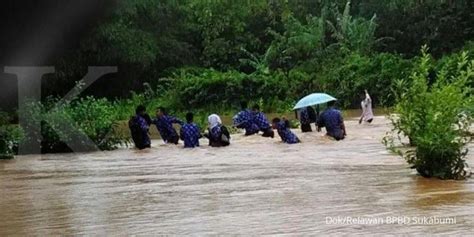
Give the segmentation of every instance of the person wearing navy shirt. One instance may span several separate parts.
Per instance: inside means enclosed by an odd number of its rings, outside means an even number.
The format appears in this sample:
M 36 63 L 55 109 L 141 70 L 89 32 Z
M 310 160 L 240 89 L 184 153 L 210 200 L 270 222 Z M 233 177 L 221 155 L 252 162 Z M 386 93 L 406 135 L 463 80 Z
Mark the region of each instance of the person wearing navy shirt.
M 193 122 L 193 113 L 187 113 L 186 116 L 186 124 L 182 125 L 180 132 L 180 136 L 181 138 L 184 142 L 184 148 L 191 148 L 198 147 L 199 145 L 199 138 L 201 138 L 200 130 L 197 125 Z
M 156 127 L 165 143 L 169 143 L 178 144 L 179 138 L 179 137 L 176 131 L 173 126 L 173 124 L 178 124 L 183 125 L 182 121 L 172 116 L 169 116 L 166 112 L 166 110 L 162 107 L 158 107 L 156 115 L 157 116 L 153 121 L 153 125 L 154 123 Z
M 273 138 L 274 136 L 274 132 L 266 116 L 263 112 L 260 111 L 260 107 L 257 104 L 252 107 L 252 110 L 254 119 L 254 123 L 258 126 L 259 130 L 263 132 L 263 137 L 269 137 Z
M 298 137 L 290 130 L 289 121 L 285 119 L 275 118 L 272 121 L 272 125 L 273 129 L 277 129 L 277 131 L 279 135 L 284 143 L 292 144 L 299 143 L 300 141 Z
M 325 134 L 337 140 L 341 140 L 345 138 L 346 134 L 346 131 L 345 126 L 341 112 L 339 110 L 335 109 L 335 101 L 330 101 L 332 102 L 328 102 L 328 106 L 326 110 L 321 114 L 319 119 L 317 123 L 318 127 L 318 131 L 321 131 L 321 127 L 325 127 L 327 133 Z
M 255 124 L 254 119 L 253 113 L 248 109 L 247 108 L 247 103 L 242 101 L 241 106 L 241 111 L 233 117 L 234 127 L 235 125 L 238 129 L 239 128 L 245 129 L 245 134 L 246 136 L 251 135 L 258 133 L 259 129 L 259 127 Z
M 136 148 L 141 149 L 149 148 L 151 147 L 151 143 L 149 135 L 149 127 L 150 123 L 148 114 L 146 114 L 146 109 L 143 105 L 139 105 L 136 109 L 136 113 L 134 117 L 133 115 L 129 121 L 129 128 L 131 132 L 132 139 L 136 147 Z

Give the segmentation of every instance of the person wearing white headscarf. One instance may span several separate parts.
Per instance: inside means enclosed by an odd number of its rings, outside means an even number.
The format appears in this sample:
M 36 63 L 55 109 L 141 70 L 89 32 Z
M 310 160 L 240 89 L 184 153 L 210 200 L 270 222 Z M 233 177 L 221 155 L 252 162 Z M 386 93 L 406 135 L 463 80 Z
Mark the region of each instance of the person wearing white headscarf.
M 209 140 L 209 145 L 215 147 L 226 146 L 230 144 L 230 135 L 226 127 L 222 125 L 222 122 L 220 118 L 217 114 L 211 114 L 208 118 L 208 122 L 209 126 L 208 130 L 208 134 L 204 134 Z
M 217 114 L 211 114 L 208 118 L 209 128 L 211 128 L 211 129 L 222 124 L 222 122 L 220 118 Z

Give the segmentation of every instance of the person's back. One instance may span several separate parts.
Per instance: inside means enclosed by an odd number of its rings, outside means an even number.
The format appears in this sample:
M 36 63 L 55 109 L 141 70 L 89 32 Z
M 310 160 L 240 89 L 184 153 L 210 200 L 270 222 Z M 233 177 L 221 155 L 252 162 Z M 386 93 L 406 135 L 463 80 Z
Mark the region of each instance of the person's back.
M 176 131 L 173 126 L 174 122 L 178 124 L 183 125 L 182 121 L 174 117 L 167 115 L 164 109 L 165 108 L 159 108 L 157 111 L 157 116 L 153 121 L 163 140 L 167 143 L 171 143 L 178 144 L 179 137 Z
M 281 138 L 284 143 L 292 144 L 299 143 L 300 141 L 298 137 L 290 130 L 289 126 L 289 122 L 286 120 L 285 119 L 281 120 L 279 118 L 275 118 L 272 120 L 273 128 L 278 130 L 277 131 L 277 132 Z
M 208 129 L 208 134 L 204 135 L 209 139 L 209 145 L 213 147 L 217 147 L 226 146 L 230 145 L 230 134 L 228 130 L 224 125 L 223 127 L 221 120 L 219 116 L 215 114 L 213 114 L 208 117 L 209 128 Z
M 138 106 L 136 110 L 136 115 L 131 117 L 131 118 L 128 123 L 128 124 L 131 134 L 132 139 L 137 149 L 142 149 L 151 147 L 151 142 L 148 133 L 149 128 L 149 124 L 146 118 L 147 118 L 147 114 L 145 112 L 145 107 L 143 106 Z
M 344 122 L 342 117 L 341 112 L 333 107 L 334 103 L 328 103 L 329 107 L 321 114 L 318 123 L 318 129 L 319 131 L 321 127 L 325 127 L 327 132 L 327 135 L 332 137 L 338 140 L 344 139 L 345 135 L 346 135 Z
M 233 118 L 234 125 L 238 128 L 246 129 L 245 130 L 245 135 L 252 135 L 258 133 L 259 129 L 259 127 L 255 124 L 254 119 L 253 113 L 248 109 L 247 108 L 247 104 L 243 101 L 241 105 L 242 110 L 236 114 Z
M 212 128 L 209 128 L 209 145 L 213 147 L 217 147 L 226 146 L 230 145 L 230 134 L 225 126 L 221 125 L 219 125 Z
M 252 109 L 253 115 L 253 120 L 254 122 L 257 126 L 259 130 L 263 132 L 263 137 L 274 137 L 274 133 L 272 127 L 268 121 L 267 117 L 266 116 L 263 112 L 260 111 L 260 107 L 258 105 L 254 105 Z
M 193 114 L 189 112 L 186 116 L 187 123 L 183 125 L 182 126 L 180 132 L 181 139 L 184 141 L 184 147 L 187 148 L 193 148 L 199 146 L 199 138 L 201 137 L 200 130 L 197 125 L 193 122 Z
M 370 96 L 367 91 L 366 89 L 365 92 L 365 97 L 361 102 L 362 113 L 359 121 L 359 125 L 363 121 L 370 123 L 373 121 L 373 116 L 372 105 L 372 101 Z
M 259 111 L 255 113 L 254 121 L 261 131 L 267 130 L 267 129 L 271 128 L 271 126 L 266 117 L 264 113 Z

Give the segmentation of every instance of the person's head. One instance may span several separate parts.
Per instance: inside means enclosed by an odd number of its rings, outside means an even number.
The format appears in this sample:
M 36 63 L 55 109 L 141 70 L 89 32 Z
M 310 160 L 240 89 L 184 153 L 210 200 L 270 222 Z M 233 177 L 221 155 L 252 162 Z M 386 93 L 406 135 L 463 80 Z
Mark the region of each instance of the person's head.
M 243 110 L 247 109 L 248 105 L 246 101 L 242 101 L 240 104 L 242 110 Z
M 361 91 L 359 94 L 359 98 L 362 100 L 364 100 L 366 95 L 365 96 L 365 91 Z
M 136 107 L 136 113 L 137 115 L 141 115 L 145 114 L 146 110 L 145 106 L 141 105 L 140 105 Z
M 252 111 L 256 112 L 260 111 L 260 106 L 257 104 L 255 104 L 254 106 L 253 104 Z
M 281 121 L 281 119 L 277 117 L 276 117 L 272 119 L 272 127 L 273 129 L 277 129 L 278 125 Z
M 221 124 L 222 124 L 222 122 L 220 118 L 217 114 L 211 114 L 208 118 L 208 123 L 210 128 L 212 128 Z
M 329 101 L 327 104 L 327 106 L 328 108 L 335 107 L 336 103 L 336 101 L 332 100 L 334 101 Z
M 166 109 L 163 107 L 158 107 L 156 111 L 156 113 L 157 117 L 161 117 L 165 115 L 166 115 Z
M 186 121 L 189 123 L 192 123 L 193 122 L 193 118 L 194 116 L 192 112 L 188 112 L 185 117 L 186 117 Z

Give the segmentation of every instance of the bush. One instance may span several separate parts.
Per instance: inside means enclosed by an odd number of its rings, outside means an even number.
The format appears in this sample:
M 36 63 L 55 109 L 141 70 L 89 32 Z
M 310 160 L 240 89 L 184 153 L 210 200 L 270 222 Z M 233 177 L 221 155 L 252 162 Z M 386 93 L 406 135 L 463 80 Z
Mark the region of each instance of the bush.
M 389 106 L 393 105 L 395 99 L 391 89 L 396 81 L 409 75 L 412 67 L 411 62 L 396 55 L 382 53 L 369 56 L 363 55 L 359 53 L 351 53 L 347 55 L 334 56 L 324 61 L 319 68 L 315 65 L 314 70 L 315 84 L 319 85 L 319 90 L 330 94 L 337 98 L 343 107 L 360 107 L 360 95 L 366 88 L 369 92 L 376 105 Z
M 458 65 L 454 71 L 449 67 L 442 67 L 430 82 L 429 78 L 431 69 L 431 59 L 424 47 L 420 61 L 410 78 L 412 84 L 400 97 L 395 108 L 396 116 L 392 116 L 393 131 L 400 140 L 400 135 L 407 136 L 411 144 L 416 146 L 403 153 L 400 149 L 394 148 L 395 134 L 390 135 L 385 140 L 389 147 L 405 157 L 408 163 L 424 177 L 436 177 L 444 179 L 460 179 L 469 175 L 464 158 L 468 152 L 466 145 L 471 139 L 469 132 L 470 126 L 473 120 L 472 107 L 473 101 L 472 94 L 472 88 L 466 85 L 474 78 L 474 61 L 468 61 L 466 52 L 460 55 L 458 61 Z
M 126 144 L 129 140 L 115 132 L 117 124 L 117 113 L 112 103 L 104 99 L 98 99 L 91 97 L 87 97 L 59 104 L 57 99 L 48 99 L 45 103 L 37 102 L 30 102 L 25 106 L 25 110 L 22 112 L 23 116 L 27 116 L 32 123 L 26 125 L 25 130 L 29 129 L 28 126 L 37 123 L 41 124 L 41 138 L 42 136 L 41 149 L 41 153 L 56 152 L 68 152 L 72 150 L 66 144 L 78 144 L 83 150 L 73 150 L 76 151 L 88 151 L 94 148 L 87 145 L 87 141 L 92 141 L 96 147 L 102 150 L 109 150 L 117 148 L 117 145 Z M 66 126 L 71 121 L 74 126 L 80 130 L 86 137 L 77 134 L 72 131 Z M 39 137 L 37 133 L 36 136 L 27 137 L 27 139 L 32 139 Z
M 265 104 L 270 104 L 274 101 L 284 101 L 289 99 L 288 81 L 282 73 L 276 72 L 268 75 L 264 74 L 251 74 L 249 75 L 235 71 L 223 72 L 212 70 L 208 70 L 197 74 L 180 74 L 174 80 L 173 88 L 163 97 L 169 102 L 164 103 L 178 110 L 197 109 L 211 109 L 214 111 L 221 111 L 225 108 L 229 109 L 229 107 L 236 106 L 243 100 L 256 102 L 262 98 Z M 290 98 L 296 96 L 292 95 Z
M 23 139 L 23 133 L 21 129 L 16 125 L 10 124 L 11 118 L 7 113 L 0 111 L 0 159 L 11 159 L 16 152 L 17 147 L 19 142 Z

